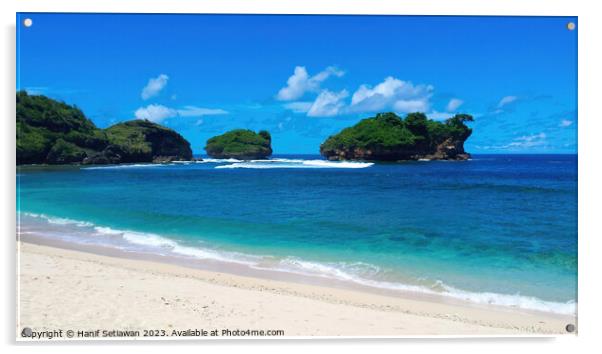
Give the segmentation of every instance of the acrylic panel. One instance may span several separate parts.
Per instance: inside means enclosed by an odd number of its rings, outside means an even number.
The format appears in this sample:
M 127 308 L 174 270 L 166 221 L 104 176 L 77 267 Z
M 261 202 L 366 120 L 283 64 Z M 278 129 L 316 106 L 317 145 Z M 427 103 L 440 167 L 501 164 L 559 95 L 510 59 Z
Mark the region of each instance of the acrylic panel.
M 561 17 L 115 14 L 17 13 L 17 62 L 16 113 L 18 284 L 17 338 L 21 340 L 286 337 L 461 335 L 573 335 L 577 330 L 577 17 Z

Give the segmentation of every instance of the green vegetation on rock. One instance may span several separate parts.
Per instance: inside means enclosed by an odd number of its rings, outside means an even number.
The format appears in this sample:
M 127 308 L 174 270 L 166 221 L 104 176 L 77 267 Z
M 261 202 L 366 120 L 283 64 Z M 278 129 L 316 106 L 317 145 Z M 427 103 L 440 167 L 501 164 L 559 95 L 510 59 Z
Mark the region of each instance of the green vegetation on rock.
M 97 128 L 92 121 L 87 118 L 79 108 L 39 95 L 28 95 L 24 90 L 16 94 L 17 164 L 68 164 L 72 163 L 99 164 L 131 162 L 161 162 L 175 160 L 191 160 L 192 154 L 189 143 L 177 132 L 148 121 L 136 120 L 117 124 L 104 130 Z
M 122 157 L 122 162 L 162 162 L 172 160 L 190 160 L 192 157 L 192 151 L 188 142 L 179 134 L 173 130 L 149 121 L 143 120 L 134 120 L 117 124 L 110 127 L 105 130 L 111 145 L 114 145 L 114 150 L 121 149 L 120 153 Z
M 94 125 L 92 121 L 86 118 L 81 110 L 75 106 L 71 106 L 44 96 L 35 96 L 29 95 L 24 91 L 19 91 L 16 96 L 17 161 L 18 164 L 33 163 L 68 163 L 75 162 L 76 156 L 93 152 L 102 149 L 109 143 L 105 133 Z
M 63 164 L 80 163 L 86 158 L 87 154 L 86 150 L 72 143 L 59 138 L 52 147 L 49 152 L 46 158 L 47 162 L 51 164 Z
M 207 142 L 205 149 L 208 155 L 214 158 L 258 159 L 264 159 L 268 157 L 272 154 L 271 141 L 271 136 L 269 132 L 263 131 L 256 133 L 250 130 L 240 129 L 236 129 L 221 135 L 210 138 Z
M 321 154 L 330 160 L 364 160 L 389 161 L 427 159 L 449 159 L 464 160 L 471 156 L 464 151 L 464 141 L 471 135 L 472 130 L 464 124 L 473 120 L 472 116 L 465 114 L 458 114 L 443 122 L 428 119 L 423 113 L 409 113 L 404 120 L 393 113 L 381 113 L 371 118 L 364 119 L 352 127 L 344 129 L 339 133 L 328 138 L 320 147 Z

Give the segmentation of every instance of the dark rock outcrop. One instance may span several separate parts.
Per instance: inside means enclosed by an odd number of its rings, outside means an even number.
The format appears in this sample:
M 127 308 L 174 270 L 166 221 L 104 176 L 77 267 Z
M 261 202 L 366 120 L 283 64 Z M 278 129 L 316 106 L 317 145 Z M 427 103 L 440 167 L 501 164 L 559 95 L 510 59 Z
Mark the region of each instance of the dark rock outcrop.
M 120 145 L 111 144 L 101 151 L 89 154 L 90 155 L 83 159 L 82 164 L 117 164 L 122 162 L 122 157 L 126 154 Z
M 433 154 L 428 154 L 421 157 L 425 159 L 436 160 L 467 160 L 470 158 L 470 154 L 465 152 L 464 147 L 464 141 L 449 138 L 441 143 L 437 145 L 436 150 Z
M 381 113 L 372 118 L 368 118 L 361 121 L 354 126 L 343 130 L 339 133 L 328 138 L 320 147 L 320 153 L 330 160 L 360 160 L 383 161 L 395 161 L 429 159 L 434 160 L 466 160 L 471 157 L 464 149 L 464 143 L 473 131 L 464 122 L 474 121 L 471 115 L 459 114 L 443 122 L 429 120 L 423 113 L 410 113 L 403 119 L 392 113 Z

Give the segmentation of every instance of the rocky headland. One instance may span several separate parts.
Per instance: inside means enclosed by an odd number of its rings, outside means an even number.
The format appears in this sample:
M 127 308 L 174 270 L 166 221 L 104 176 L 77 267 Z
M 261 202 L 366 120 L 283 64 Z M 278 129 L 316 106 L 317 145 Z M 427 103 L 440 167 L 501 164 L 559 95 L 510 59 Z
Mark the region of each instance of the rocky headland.
M 192 152 L 189 142 L 173 130 L 147 120 L 133 120 L 116 124 L 106 129 L 100 129 L 77 107 L 40 95 L 29 95 L 24 91 L 19 91 L 16 98 L 17 164 L 108 164 L 150 162 L 158 163 L 192 159 Z

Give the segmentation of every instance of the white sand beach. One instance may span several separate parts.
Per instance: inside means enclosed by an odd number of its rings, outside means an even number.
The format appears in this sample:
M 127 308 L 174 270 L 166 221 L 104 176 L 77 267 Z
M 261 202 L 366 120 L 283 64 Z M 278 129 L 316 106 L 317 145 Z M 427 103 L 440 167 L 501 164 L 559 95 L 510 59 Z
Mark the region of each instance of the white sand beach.
M 193 329 L 218 330 L 283 330 L 285 336 L 405 336 L 428 335 L 512 335 L 565 334 L 566 323 L 575 323 L 575 317 L 506 308 L 436 300 L 414 296 L 388 296 L 359 291 L 243 276 L 195 269 L 167 263 L 102 255 L 19 241 L 20 261 L 17 334 L 26 326 L 35 331 L 54 330 L 164 330 L 168 331 Z

